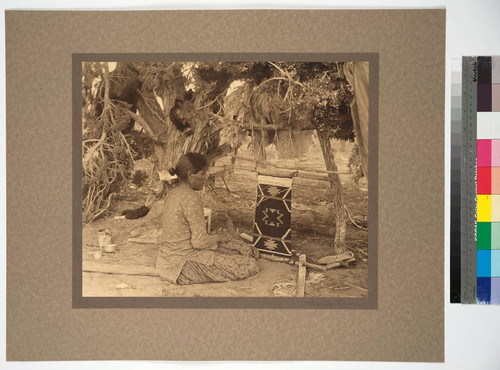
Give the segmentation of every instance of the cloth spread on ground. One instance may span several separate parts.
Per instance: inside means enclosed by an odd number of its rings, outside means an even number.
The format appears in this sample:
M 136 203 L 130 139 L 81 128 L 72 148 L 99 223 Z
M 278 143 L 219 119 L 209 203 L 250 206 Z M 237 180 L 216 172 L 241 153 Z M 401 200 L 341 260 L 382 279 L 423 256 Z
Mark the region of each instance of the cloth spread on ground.
M 124 210 L 121 215 L 124 215 L 126 219 L 137 219 L 146 216 L 149 212 L 149 208 L 146 206 L 142 206 L 136 209 L 132 209 Z
M 257 187 L 257 198 L 255 212 L 253 241 L 253 245 L 259 250 L 281 255 L 291 256 L 291 209 L 292 185 L 293 179 L 259 175 Z

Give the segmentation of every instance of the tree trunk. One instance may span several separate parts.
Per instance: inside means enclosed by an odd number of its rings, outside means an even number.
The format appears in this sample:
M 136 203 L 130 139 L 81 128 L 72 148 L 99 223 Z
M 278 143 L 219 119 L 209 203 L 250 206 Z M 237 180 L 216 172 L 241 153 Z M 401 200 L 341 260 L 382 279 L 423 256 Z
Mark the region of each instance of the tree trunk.
M 167 127 L 166 116 L 165 114 L 156 100 L 156 96 L 151 92 L 145 92 L 143 91 L 138 94 L 138 98 L 136 104 L 141 117 L 147 122 L 154 134 L 154 139 L 161 141 L 166 140 L 168 136 L 166 134 Z M 159 161 L 159 170 L 164 170 L 164 153 L 163 144 L 159 143 L 154 145 L 155 153 Z
M 162 101 L 167 123 L 166 142 L 162 144 L 163 153 L 164 169 L 167 169 L 175 165 L 182 154 L 183 141 L 185 140 L 185 135 L 175 127 L 170 118 L 170 113 L 175 104 L 176 99 L 184 97 L 184 89 L 177 88 L 167 89 L 165 88 L 161 96 Z
M 368 178 L 368 162 L 369 154 L 368 145 L 369 138 L 368 134 L 369 114 L 369 99 L 368 95 L 369 81 L 369 67 L 368 62 L 350 62 L 344 64 L 344 72 L 349 83 L 354 88 L 354 98 L 351 104 L 351 112 L 357 144 L 359 149 L 363 174 Z
M 342 186 L 338 174 L 334 173 L 329 173 L 328 176 L 330 180 L 330 185 L 333 190 L 333 209 L 335 216 L 335 225 L 334 254 L 340 254 L 345 252 L 346 225 L 347 217 L 344 205 L 342 190 Z M 331 147 L 330 141 L 327 132 L 318 129 L 318 137 L 321 147 L 327 170 L 330 171 L 337 171 L 337 167 L 334 160 L 334 156 Z
M 182 67 L 184 63 L 174 62 L 168 67 L 174 77 L 168 81 L 168 86 L 164 82 L 155 91 L 144 89 L 139 86 L 134 89 L 133 109 L 137 109 L 137 113 L 131 112 L 129 114 L 135 122 L 143 126 L 148 135 L 152 137 L 156 142 L 154 146 L 155 155 L 158 161 L 158 170 L 160 171 L 168 169 L 176 164 L 180 156 L 186 152 L 193 151 L 208 155 L 214 160 L 230 151 L 230 146 L 218 146 L 216 127 L 212 130 L 207 129 L 208 122 L 204 122 L 200 117 L 200 122 L 194 122 L 190 118 L 190 125 L 195 126 L 181 132 L 171 120 L 171 110 L 175 106 L 177 99 L 185 99 L 186 94 Z M 131 81 L 127 86 L 135 86 L 132 82 L 139 79 L 141 68 L 140 63 L 130 63 L 130 67 L 126 75 Z M 224 85 L 220 85 L 221 90 L 228 87 L 231 80 Z M 125 70 L 128 64 L 123 62 L 120 70 Z M 161 105 L 158 99 L 161 99 Z

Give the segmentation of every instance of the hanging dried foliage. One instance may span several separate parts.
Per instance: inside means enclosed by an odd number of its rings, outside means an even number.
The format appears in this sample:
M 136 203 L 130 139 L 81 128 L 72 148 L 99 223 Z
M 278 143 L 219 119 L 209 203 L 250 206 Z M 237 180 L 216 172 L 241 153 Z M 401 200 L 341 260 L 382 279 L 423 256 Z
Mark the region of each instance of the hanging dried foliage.
M 350 104 L 353 98 L 353 91 L 344 76 L 340 65 L 336 63 L 307 63 L 279 64 L 269 63 L 278 71 L 278 75 L 263 81 L 253 89 L 249 100 L 250 112 L 254 121 L 260 124 L 270 124 L 289 129 L 287 131 L 265 131 L 254 133 L 254 149 L 263 153 L 263 148 L 271 143 L 276 144 L 280 158 L 296 158 L 303 154 L 306 146 L 310 143 L 311 133 L 299 132 L 310 128 L 325 132 L 328 137 L 343 141 L 354 141 L 353 121 L 350 112 Z
M 276 124 L 294 130 L 300 130 L 306 128 L 311 128 L 328 131 L 330 136 L 339 140 L 353 140 L 353 124 L 350 115 L 350 104 L 354 96 L 353 89 L 348 83 L 340 68 L 336 67 L 331 71 L 326 70 L 322 75 L 309 75 L 299 76 L 298 71 L 304 70 L 303 64 L 289 66 L 293 71 L 287 71 L 277 66 L 275 67 L 281 72 L 281 77 L 274 77 L 263 82 L 254 89 L 250 100 L 251 110 L 257 123 Z M 298 82 L 301 76 L 305 81 Z
M 129 109 L 129 105 L 113 103 L 109 98 L 110 88 L 109 74 L 106 63 L 103 70 L 104 92 L 101 114 L 89 122 L 88 133 L 90 137 L 99 132 L 99 138 L 87 139 L 82 142 L 82 163 L 83 167 L 82 186 L 82 221 L 87 224 L 103 214 L 109 209 L 113 195 L 118 191 L 126 179 L 129 167 L 133 159 L 134 153 L 121 131 L 130 119 L 124 111 Z

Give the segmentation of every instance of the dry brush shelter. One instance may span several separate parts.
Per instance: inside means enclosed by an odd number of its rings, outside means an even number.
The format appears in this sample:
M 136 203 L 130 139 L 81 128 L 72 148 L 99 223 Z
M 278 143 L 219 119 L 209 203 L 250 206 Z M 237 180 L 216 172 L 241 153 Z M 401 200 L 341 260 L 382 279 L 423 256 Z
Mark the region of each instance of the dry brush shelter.
M 147 157 L 154 161 L 155 171 L 165 170 L 174 164 L 182 153 L 191 151 L 205 154 L 214 165 L 219 158 L 231 153 L 234 160 L 253 160 L 256 172 L 278 177 L 302 177 L 328 181 L 333 191 L 332 203 L 335 217 L 335 253 L 343 252 L 348 215 L 343 200 L 342 187 L 330 142 L 331 138 L 355 141 L 359 152 L 360 169 L 366 177 L 368 170 L 368 62 L 308 63 L 266 62 L 225 63 L 221 62 L 118 62 L 113 70 L 109 71 L 109 63 L 84 63 L 82 80 L 83 142 L 83 222 L 91 222 L 108 211 L 116 191 L 125 184 L 131 173 L 135 159 Z M 281 158 L 298 158 L 303 151 L 312 130 L 316 130 L 327 170 L 314 170 L 303 167 L 298 160 L 291 167 L 267 163 L 265 156 L 265 146 L 275 144 Z M 254 158 L 241 158 L 236 154 L 246 135 L 251 135 Z

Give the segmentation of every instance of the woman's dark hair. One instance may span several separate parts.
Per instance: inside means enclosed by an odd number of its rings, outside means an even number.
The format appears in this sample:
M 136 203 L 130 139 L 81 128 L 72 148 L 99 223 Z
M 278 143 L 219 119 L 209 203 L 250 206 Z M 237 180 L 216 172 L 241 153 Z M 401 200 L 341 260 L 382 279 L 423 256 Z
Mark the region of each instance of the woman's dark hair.
M 175 167 L 172 167 L 169 172 L 172 176 L 176 175 L 181 181 L 186 181 L 189 173 L 197 173 L 203 170 L 208 167 L 208 163 L 206 159 L 202 154 L 189 152 L 185 154 L 180 157 Z

